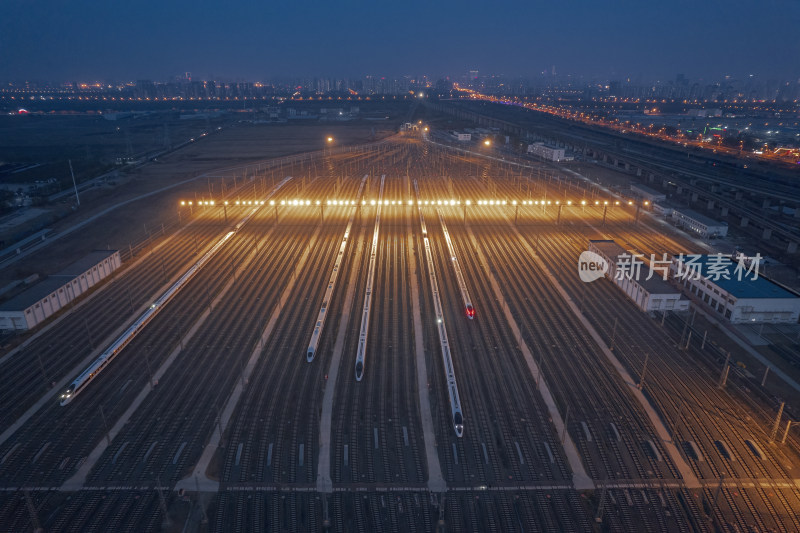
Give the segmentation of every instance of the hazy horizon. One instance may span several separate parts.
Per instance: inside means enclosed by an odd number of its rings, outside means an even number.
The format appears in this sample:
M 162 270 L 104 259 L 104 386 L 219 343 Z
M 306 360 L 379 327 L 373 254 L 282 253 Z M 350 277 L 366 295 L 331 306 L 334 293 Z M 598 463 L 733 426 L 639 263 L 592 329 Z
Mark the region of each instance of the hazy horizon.
M 556 73 L 588 78 L 674 79 L 678 72 L 692 79 L 746 78 L 750 73 L 761 79 L 789 80 L 799 77 L 800 32 L 795 29 L 800 17 L 800 3 L 791 0 L 708 2 L 701 4 L 680 0 L 664 5 L 623 0 L 612 5 L 581 0 L 568 4 L 529 2 L 499 7 L 473 1 L 428 3 L 416 1 L 399 4 L 305 2 L 224 6 L 216 3 L 179 0 L 167 3 L 144 0 L 118 4 L 77 0 L 55 8 L 42 0 L 8 0 L 0 6 L 0 80 L 165 80 L 188 71 L 197 79 L 262 80 L 298 77 L 360 77 L 366 74 L 391 77 L 427 75 L 434 79 L 443 75 L 457 76 L 470 70 L 531 78 L 555 67 Z

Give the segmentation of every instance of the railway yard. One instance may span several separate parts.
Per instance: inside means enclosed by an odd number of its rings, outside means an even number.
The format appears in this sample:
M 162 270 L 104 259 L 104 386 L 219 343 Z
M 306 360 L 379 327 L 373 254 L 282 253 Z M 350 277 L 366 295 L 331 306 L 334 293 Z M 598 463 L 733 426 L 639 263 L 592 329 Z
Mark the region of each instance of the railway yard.
M 603 197 L 584 180 L 555 179 L 550 167 L 453 150 L 416 135 L 397 135 L 387 140 L 258 163 L 220 173 L 216 196 L 187 194 L 177 226 L 127 254 L 124 268 L 21 346 L 0 354 L 0 531 L 275 531 L 800 531 L 800 458 L 797 438 L 774 439 L 775 399 L 757 392 L 735 372 L 720 386 L 724 362 L 709 354 L 697 335 L 686 340 L 689 316 L 643 313 L 608 279 L 586 284 L 577 275 L 578 258 L 590 239 L 612 239 L 647 256 L 698 252 L 693 241 L 663 230 L 621 198 Z M 72 381 L 167 291 L 170 299 L 93 380 L 63 406 L 58 399 Z M 181 277 L 203 258 L 203 266 L 183 283 Z

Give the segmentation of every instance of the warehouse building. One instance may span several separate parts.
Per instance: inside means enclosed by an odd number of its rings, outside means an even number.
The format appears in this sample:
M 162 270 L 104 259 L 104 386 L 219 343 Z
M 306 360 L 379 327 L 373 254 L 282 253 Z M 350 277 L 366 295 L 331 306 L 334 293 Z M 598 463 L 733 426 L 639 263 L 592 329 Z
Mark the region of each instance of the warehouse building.
M 677 208 L 673 210 L 672 216 L 678 226 L 687 229 L 703 238 L 721 237 L 725 237 L 728 231 L 728 227 L 727 223 L 717 221 L 687 208 Z
M 122 265 L 120 255 L 118 250 L 98 250 L 91 253 L 57 273 L 47 278 L 0 305 L 0 330 L 28 330 L 36 327 L 105 278 Z
M 529 153 L 550 161 L 562 161 L 566 159 L 565 155 L 565 151 L 563 148 L 559 148 L 546 145 L 541 142 L 537 142 L 528 146 L 527 152 Z
M 605 275 L 615 284 L 642 310 L 646 312 L 681 311 L 688 311 L 690 301 L 682 296 L 680 291 L 664 280 L 665 275 L 670 266 L 666 264 L 661 272 L 652 268 L 642 260 L 639 268 L 628 268 L 632 263 L 632 258 L 636 253 L 627 250 L 612 240 L 590 240 L 589 245 L 589 251 L 597 254 L 603 258 L 608 266 Z M 626 266 L 621 265 L 627 261 Z
M 662 216 L 665 218 L 673 217 L 673 213 L 677 207 L 665 199 L 657 202 L 652 203 L 652 210 L 654 214 Z
M 666 200 L 666 194 L 646 186 L 638 184 L 632 184 L 630 188 L 633 196 L 648 201 L 652 204 L 652 203 Z
M 674 256 L 670 268 L 673 279 L 677 281 L 687 296 L 705 304 L 720 316 L 734 323 L 797 323 L 800 316 L 800 296 L 780 286 L 759 274 L 755 266 L 749 266 L 722 255 L 698 255 Z

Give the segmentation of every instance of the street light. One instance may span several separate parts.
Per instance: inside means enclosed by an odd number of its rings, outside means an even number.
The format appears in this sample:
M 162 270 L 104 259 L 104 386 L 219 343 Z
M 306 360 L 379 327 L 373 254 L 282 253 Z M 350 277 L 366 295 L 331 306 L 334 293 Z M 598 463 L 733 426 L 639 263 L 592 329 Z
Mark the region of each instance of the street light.
M 488 139 L 487 138 L 484 142 L 484 145 L 488 147 L 489 146 L 491 145 L 491 141 Z

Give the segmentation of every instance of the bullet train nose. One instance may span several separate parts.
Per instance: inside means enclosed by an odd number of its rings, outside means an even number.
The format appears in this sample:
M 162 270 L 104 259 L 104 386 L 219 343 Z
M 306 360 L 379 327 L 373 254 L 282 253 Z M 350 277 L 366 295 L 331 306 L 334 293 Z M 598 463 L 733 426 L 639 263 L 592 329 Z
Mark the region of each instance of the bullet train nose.
M 357 381 L 361 381 L 363 376 L 363 363 L 359 361 L 356 365 L 355 372 L 355 376 Z
M 307 353 L 307 362 L 312 362 L 315 356 L 315 352 L 313 349 L 309 349 Z

